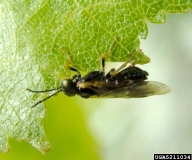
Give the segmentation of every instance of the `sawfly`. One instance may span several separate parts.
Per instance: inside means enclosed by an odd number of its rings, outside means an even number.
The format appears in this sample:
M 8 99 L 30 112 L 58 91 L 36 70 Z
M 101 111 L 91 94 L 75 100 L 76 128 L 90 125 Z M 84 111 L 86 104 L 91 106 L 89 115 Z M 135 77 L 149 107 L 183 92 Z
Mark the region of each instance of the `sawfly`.
M 69 69 L 77 73 L 71 78 L 65 79 L 61 81 L 61 85 L 58 88 L 40 91 L 30 90 L 32 89 L 27 89 L 28 91 L 36 93 L 42 93 L 46 92 L 55 91 L 56 92 L 42 100 L 36 103 L 30 107 L 34 107 L 39 104 L 50 98 L 58 93 L 63 91 L 65 95 L 69 96 L 69 97 L 77 95 L 81 96 L 83 98 L 104 98 L 102 97 L 111 98 L 137 98 L 146 97 L 154 95 L 162 95 L 167 93 L 172 90 L 166 85 L 162 83 L 153 81 L 146 81 L 148 74 L 147 72 L 137 67 L 133 63 L 127 67 L 127 64 L 130 63 L 130 59 L 122 65 L 116 70 L 113 68 L 105 75 L 105 56 L 102 57 L 102 70 L 98 71 L 94 71 L 90 72 L 83 77 L 82 77 L 80 72 L 76 69 L 70 66 L 69 65 Z

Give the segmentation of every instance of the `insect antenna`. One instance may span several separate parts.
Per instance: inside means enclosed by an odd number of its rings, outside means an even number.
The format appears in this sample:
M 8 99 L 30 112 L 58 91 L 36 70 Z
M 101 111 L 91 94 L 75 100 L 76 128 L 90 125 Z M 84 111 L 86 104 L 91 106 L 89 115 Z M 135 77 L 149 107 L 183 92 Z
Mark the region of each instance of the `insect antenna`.
M 25 89 L 31 92 L 37 93 L 41 93 L 53 91 L 60 89 L 61 89 L 61 85 L 60 87 L 54 89 L 44 90 L 37 91 L 29 89 L 30 88 Z
M 30 107 L 32 108 L 45 101 L 55 95 L 62 91 L 62 87 L 61 86 L 59 87 L 54 89 L 46 90 L 42 91 L 44 90 L 40 91 L 37 91 L 26 88 L 28 89 L 25 89 L 31 92 L 38 93 L 42 93 L 52 91 L 58 90 L 56 92 L 43 99 L 39 101 Z

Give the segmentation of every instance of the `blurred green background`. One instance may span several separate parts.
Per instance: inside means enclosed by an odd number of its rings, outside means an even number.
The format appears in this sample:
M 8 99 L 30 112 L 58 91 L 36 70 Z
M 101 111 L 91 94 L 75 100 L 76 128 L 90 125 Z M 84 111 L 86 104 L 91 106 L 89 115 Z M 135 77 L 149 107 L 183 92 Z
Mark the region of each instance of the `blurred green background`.
M 15 159 L 24 160 L 24 159 L 33 160 L 53 159 L 58 160 L 92 160 L 96 159 L 115 160 L 138 160 L 143 159 L 147 160 L 152 159 L 155 153 L 192 153 L 192 88 L 192 76 L 191 72 L 192 64 L 192 11 L 188 14 L 168 15 L 166 23 L 162 25 L 149 24 L 149 34 L 147 39 L 141 41 L 141 49 L 151 58 L 151 62 L 141 67 L 150 73 L 149 80 L 159 81 L 168 85 L 172 88 L 172 92 L 168 95 L 151 97 L 140 99 L 81 99 L 80 97 L 70 98 L 62 94 L 62 93 L 46 102 L 47 113 L 43 123 L 46 132 L 52 146 L 50 153 L 44 155 L 29 144 L 25 142 L 20 142 L 10 139 L 10 152 L 6 154 L 0 152 L 0 159 L 5 160 L 11 160 Z M 107 71 L 113 66 L 117 67 L 122 63 L 107 63 Z
M 72 99 L 67 97 L 60 93 L 59 95 L 47 101 L 46 105 L 47 111 L 45 119 L 43 121 L 44 128 L 46 132 L 52 147 L 50 153 L 46 154 L 43 154 L 39 151 L 34 148 L 26 142 L 18 142 L 12 139 L 10 139 L 9 143 L 10 147 L 10 151 L 8 154 L 0 153 L 0 159 L 18 159 L 22 160 L 27 159 L 31 160 L 42 159 L 64 159 L 68 160 L 83 159 L 98 159 L 97 150 L 98 152 L 98 146 L 90 133 L 87 128 L 86 121 L 87 120 L 85 114 L 83 114 L 82 110 L 79 106 L 78 102 L 78 98 Z M 76 102 L 75 104 L 74 99 Z

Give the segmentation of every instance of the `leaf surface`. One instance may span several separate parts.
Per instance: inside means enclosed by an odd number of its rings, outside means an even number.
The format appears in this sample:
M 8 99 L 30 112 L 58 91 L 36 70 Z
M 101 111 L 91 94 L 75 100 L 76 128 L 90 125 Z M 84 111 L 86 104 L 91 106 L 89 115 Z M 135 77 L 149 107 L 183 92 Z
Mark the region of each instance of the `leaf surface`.
M 125 61 L 131 57 L 136 52 L 134 57 L 135 63 L 144 64 L 149 62 L 149 58 L 140 52 L 137 52 L 140 48 L 139 45 L 140 41 L 139 39 L 147 37 L 148 31 L 146 22 L 149 21 L 153 23 L 165 23 L 166 13 L 186 13 L 192 6 L 192 2 L 187 0 L 179 1 L 157 0 L 155 1 L 151 0 L 139 1 L 123 0 L 115 1 L 111 0 L 107 1 L 74 1 L 68 0 L 58 1 L 46 0 L 32 1 L 24 0 L 19 2 L 10 0 L 1 0 L 0 5 L 0 33 L 0 96 L 0 150 L 8 152 L 8 140 L 10 137 L 19 140 L 23 140 L 28 142 L 43 152 L 49 152 L 50 145 L 42 126 L 42 120 L 45 115 L 45 110 L 42 103 L 32 110 L 30 106 L 46 96 L 30 93 L 24 89 L 29 88 L 39 90 L 54 88 L 59 85 L 61 78 L 71 73 L 65 68 L 65 64 L 69 63 L 77 69 L 86 71 L 99 70 L 100 66 L 101 56 L 105 53 L 110 53 L 106 61 Z M 115 46 L 110 50 L 111 45 L 116 38 Z

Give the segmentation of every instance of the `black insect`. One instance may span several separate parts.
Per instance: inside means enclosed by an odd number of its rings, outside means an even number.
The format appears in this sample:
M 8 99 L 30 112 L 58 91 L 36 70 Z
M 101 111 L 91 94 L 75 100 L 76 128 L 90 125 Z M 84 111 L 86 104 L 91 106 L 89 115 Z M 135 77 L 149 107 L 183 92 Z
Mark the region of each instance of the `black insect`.
M 94 71 L 90 72 L 83 77 L 81 77 L 81 73 L 73 67 L 69 67 L 70 70 L 77 72 L 72 78 L 62 80 L 61 85 L 57 88 L 48 90 L 40 91 L 36 91 L 29 89 L 26 90 L 37 93 L 40 93 L 52 91 L 56 91 L 56 92 L 44 99 L 34 104 L 32 107 L 34 107 L 39 104 L 60 92 L 63 91 L 65 95 L 69 96 L 73 96 L 78 95 L 84 98 L 99 98 L 103 97 L 116 98 L 137 98 L 146 97 L 154 95 L 159 95 L 166 94 L 172 90 L 166 85 L 159 82 L 151 81 L 144 81 L 147 79 L 148 73 L 132 64 L 130 66 L 126 67 L 129 62 L 129 60 L 123 64 L 120 68 L 116 70 L 113 67 L 106 75 L 104 70 L 105 66 L 105 57 L 102 58 L 102 71 Z

